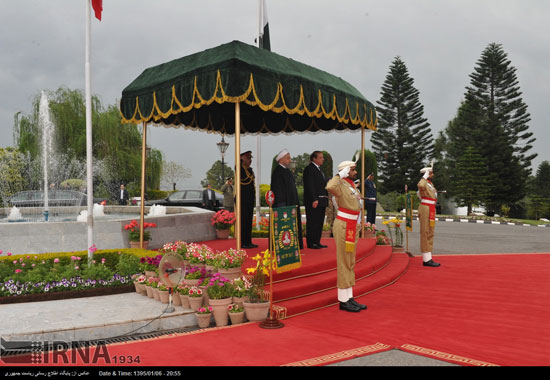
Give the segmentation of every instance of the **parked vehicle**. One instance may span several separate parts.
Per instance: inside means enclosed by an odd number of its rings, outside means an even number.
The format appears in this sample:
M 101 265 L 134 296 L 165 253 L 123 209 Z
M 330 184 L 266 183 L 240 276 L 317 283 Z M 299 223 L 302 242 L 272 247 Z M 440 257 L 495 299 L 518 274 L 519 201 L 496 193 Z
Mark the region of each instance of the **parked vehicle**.
M 150 206 L 156 204 L 156 205 L 171 206 L 177 206 L 198 207 L 203 208 L 203 190 L 190 189 L 186 190 L 177 191 L 171 194 L 166 198 L 157 200 L 146 201 L 145 205 Z M 216 199 L 215 204 L 215 210 L 222 208 L 223 202 L 223 194 L 214 191 Z

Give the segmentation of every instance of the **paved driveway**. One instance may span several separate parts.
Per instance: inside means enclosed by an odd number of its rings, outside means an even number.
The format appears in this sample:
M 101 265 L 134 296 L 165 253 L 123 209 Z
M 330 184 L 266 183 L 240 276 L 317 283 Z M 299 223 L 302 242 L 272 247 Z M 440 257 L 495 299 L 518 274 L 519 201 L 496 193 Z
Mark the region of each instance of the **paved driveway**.
M 437 221 L 435 230 L 434 247 L 434 255 L 441 254 L 463 254 L 486 253 L 518 253 L 541 252 L 550 252 L 550 227 L 541 227 L 517 225 L 485 224 L 476 223 Z M 413 224 L 413 232 L 408 231 L 409 242 L 409 251 L 415 255 L 420 255 L 419 223 L 415 220 Z M 379 218 L 376 222 L 378 228 L 385 228 Z M 404 227 L 403 225 L 404 245 L 406 244 Z

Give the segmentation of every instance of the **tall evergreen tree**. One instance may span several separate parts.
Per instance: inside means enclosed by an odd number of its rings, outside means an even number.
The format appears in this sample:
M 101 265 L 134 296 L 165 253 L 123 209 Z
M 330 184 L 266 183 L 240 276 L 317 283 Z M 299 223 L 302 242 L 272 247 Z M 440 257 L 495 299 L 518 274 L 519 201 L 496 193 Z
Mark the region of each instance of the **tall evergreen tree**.
M 425 166 L 433 154 L 433 139 L 429 123 L 423 115 L 424 109 L 419 100 L 419 92 L 414 86 L 414 80 L 410 77 L 406 66 L 400 57 L 396 57 L 392 63 L 381 90 L 381 98 L 377 102 L 378 130 L 373 133 L 371 140 L 373 148 L 379 167 L 378 173 L 381 186 L 381 191 L 385 193 L 393 191 L 403 192 L 405 184 L 410 189 L 415 189 L 420 169 Z
M 526 106 L 522 100 L 515 69 L 511 64 L 501 46 L 493 43 L 484 50 L 472 74 L 470 84 L 466 89 L 465 98 L 454 120 L 451 121 L 445 131 L 447 142 L 447 163 L 451 173 L 456 170 L 456 166 L 464 152 L 465 147 L 472 146 L 484 159 L 487 169 L 483 179 L 487 181 L 488 192 L 484 203 L 488 209 L 499 212 L 502 206 L 515 204 L 525 196 L 527 180 L 529 176 L 531 161 L 537 155 L 529 153 L 535 139 L 532 133 L 527 130 L 530 119 Z
M 461 156 L 456 164 L 456 170 L 452 173 L 451 180 L 454 192 L 457 195 L 455 199 L 458 206 L 467 206 L 467 215 L 471 214 L 473 205 L 483 204 L 487 196 L 487 166 L 482 156 L 473 147 L 469 146 L 464 150 L 464 154 Z

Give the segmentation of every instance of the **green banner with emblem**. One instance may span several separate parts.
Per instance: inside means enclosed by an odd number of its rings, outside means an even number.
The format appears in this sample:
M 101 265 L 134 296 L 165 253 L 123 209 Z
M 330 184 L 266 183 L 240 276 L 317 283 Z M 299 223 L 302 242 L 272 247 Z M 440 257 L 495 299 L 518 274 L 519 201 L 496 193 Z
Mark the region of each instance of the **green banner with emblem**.
M 273 250 L 276 262 L 276 272 L 281 273 L 301 267 L 302 266 L 298 240 L 297 210 L 296 206 L 288 206 L 271 209 L 271 225 L 272 231 L 271 231 Z

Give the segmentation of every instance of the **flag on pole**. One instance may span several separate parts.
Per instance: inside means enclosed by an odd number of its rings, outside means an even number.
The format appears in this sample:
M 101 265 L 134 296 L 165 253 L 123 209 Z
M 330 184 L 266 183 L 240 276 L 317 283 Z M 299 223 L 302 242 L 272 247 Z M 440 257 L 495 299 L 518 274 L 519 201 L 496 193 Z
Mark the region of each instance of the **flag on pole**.
M 101 21 L 102 5 L 102 0 L 91 0 L 93 10 L 96 18 Z
M 259 47 L 271 51 L 270 45 L 269 26 L 267 16 L 266 4 L 266 0 L 260 0 L 260 23 L 261 21 L 259 40 Z

